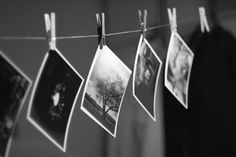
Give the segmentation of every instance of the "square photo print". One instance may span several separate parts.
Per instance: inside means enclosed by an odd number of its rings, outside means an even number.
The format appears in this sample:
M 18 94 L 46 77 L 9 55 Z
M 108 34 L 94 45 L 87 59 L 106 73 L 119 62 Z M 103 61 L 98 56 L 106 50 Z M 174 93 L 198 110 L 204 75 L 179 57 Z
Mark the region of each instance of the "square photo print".
M 83 83 L 83 78 L 72 66 L 63 56 L 58 50 L 50 50 L 45 56 L 37 76 L 33 89 L 28 110 L 27 119 L 42 133 L 52 142 L 59 148 L 63 151 L 66 152 L 67 139 L 69 128 L 70 123 L 72 115 L 79 92 Z
M 111 51 L 108 47 L 104 45 L 102 49 L 98 48 L 96 53 L 91 67 L 89 72 L 84 91 L 82 100 L 81 109 L 83 111 L 114 137 L 116 136 L 117 125 L 122 102 L 126 89 L 131 74 L 131 70 Z
M 166 64 L 165 71 L 165 85 L 167 88 L 176 98 L 187 110 L 188 107 L 188 94 L 189 82 L 192 64 L 194 56 L 193 52 L 190 49 L 183 40 L 177 33 L 172 33 L 171 37 L 167 54 Z
M 6 56 L 0 51 L 0 83 L 1 81 L 0 88 L 0 156 L 3 157 L 7 157 L 9 153 L 12 137 L 13 134 L 16 126 L 17 120 L 29 90 L 32 83 L 30 79 Z
M 162 62 L 150 45 L 146 39 L 141 36 L 140 38 L 138 47 L 135 59 L 134 69 L 133 82 L 133 95 L 139 103 L 148 114 L 155 122 L 156 120 L 156 90 L 157 86 L 160 72 L 162 66 Z

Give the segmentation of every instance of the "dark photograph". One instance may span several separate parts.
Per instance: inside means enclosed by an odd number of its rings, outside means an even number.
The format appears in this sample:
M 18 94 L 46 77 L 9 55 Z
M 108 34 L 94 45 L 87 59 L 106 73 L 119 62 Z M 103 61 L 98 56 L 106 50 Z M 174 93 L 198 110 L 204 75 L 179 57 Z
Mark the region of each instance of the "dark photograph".
M 27 118 L 35 127 L 64 152 L 66 151 L 67 136 L 69 128 L 71 118 L 76 101 L 81 87 L 83 82 L 83 78 L 81 76 L 70 64 L 62 55 L 58 50 L 50 50 L 45 56 L 37 77 L 36 80 L 31 97 Z
M 0 156 L 5 157 L 7 157 L 10 147 L 11 139 L 13 134 L 20 111 L 24 103 L 24 101 L 29 91 L 31 85 L 31 81 L 15 64 L 0 51 L 0 83 L 1 81 L 0 88 Z
M 120 111 L 122 102 L 128 82 L 131 74 L 131 70 L 106 46 L 103 46 L 103 49 L 98 48 L 89 73 L 82 99 L 81 110 L 83 111 L 90 117 L 94 120 L 114 137 L 116 136 L 116 130 Z
M 192 52 L 181 38 L 177 33 L 172 33 L 169 45 L 167 57 L 166 61 L 165 76 L 165 85 L 168 89 L 176 98 L 187 110 L 188 107 L 188 88 L 190 76 L 191 69 L 194 56 Z
M 156 120 L 155 106 L 156 104 L 156 90 L 158 82 L 160 71 L 162 66 L 162 62 L 158 56 L 156 54 L 146 39 L 144 39 L 141 35 L 139 42 L 138 49 L 136 55 L 134 67 L 133 84 L 133 95 L 139 103 L 148 114 L 155 122 Z

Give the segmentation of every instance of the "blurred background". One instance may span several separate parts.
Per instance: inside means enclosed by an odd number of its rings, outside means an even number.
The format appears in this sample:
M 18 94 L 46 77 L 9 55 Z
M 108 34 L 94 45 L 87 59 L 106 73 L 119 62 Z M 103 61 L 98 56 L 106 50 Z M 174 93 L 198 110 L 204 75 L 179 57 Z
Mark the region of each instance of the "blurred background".
M 236 31 L 236 0 L 121 0 L 23 0 L 19 1 L 9 0 L 0 0 L 0 36 L 46 36 L 43 13 L 56 12 L 56 22 L 57 36 L 84 35 L 97 34 L 97 26 L 95 14 L 105 12 L 106 33 L 116 32 L 139 29 L 138 9 L 147 9 L 148 13 L 147 20 L 147 27 L 168 24 L 167 7 L 176 7 L 179 33 L 194 52 L 195 58 L 190 84 L 189 97 L 189 111 L 185 109 L 165 88 L 163 84 L 164 65 L 161 72 L 156 95 L 157 102 L 156 104 L 157 121 L 155 122 L 148 116 L 132 95 L 132 84 L 130 79 L 121 110 L 117 130 L 117 137 L 114 138 L 80 110 L 83 85 L 73 114 L 68 135 L 67 152 L 63 152 L 59 149 L 26 120 L 26 115 L 30 94 L 27 97 L 19 117 L 9 153 L 9 157 L 26 157 L 30 156 L 39 157 L 43 156 L 72 157 L 76 156 L 87 157 L 155 157 L 222 156 L 236 156 L 235 117 L 233 113 L 235 109 L 235 74 L 236 51 L 234 47 Z M 44 56 L 48 49 L 48 44 L 46 40 L 0 40 L 0 49 L 34 81 Z M 57 40 L 57 46 L 60 51 L 82 76 L 86 79 L 98 45 L 98 38 L 87 38 L 85 39 L 75 39 Z M 108 37 L 106 39 L 107 44 L 113 51 L 132 71 L 140 33 L 133 33 Z M 160 58 L 165 63 L 170 34 L 169 26 L 147 32 L 147 39 Z M 198 6 L 205 6 L 211 32 L 203 34 L 200 32 Z

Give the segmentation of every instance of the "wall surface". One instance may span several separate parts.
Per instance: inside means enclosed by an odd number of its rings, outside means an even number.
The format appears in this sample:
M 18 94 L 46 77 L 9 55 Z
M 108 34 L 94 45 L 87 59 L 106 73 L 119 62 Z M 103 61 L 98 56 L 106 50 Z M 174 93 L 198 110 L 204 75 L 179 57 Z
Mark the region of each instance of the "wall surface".
M 53 11 L 56 13 L 56 20 L 57 36 L 83 35 L 90 34 L 96 34 L 97 27 L 95 14 L 100 11 L 100 2 L 95 0 L 74 1 L 52 0 L 30 1 L 32 0 L 24 0 L 20 1 L 0 1 L 0 18 L 2 21 L 0 32 L 1 36 L 36 36 L 45 37 L 46 34 L 43 14 Z M 79 156 L 87 157 L 94 156 L 101 156 L 101 150 L 103 143 L 103 130 L 82 112 L 80 111 L 81 93 L 77 100 L 71 122 L 70 129 L 68 135 L 67 150 L 66 154 L 60 150 L 43 135 L 30 123 L 26 119 L 26 113 L 28 106 L 30 94 L 28 96 L 21 111 L 19 118 L 16 131 L 14 135 L 10 151 L 10 157 L 43 156 L 68 156 L 66 157 Z M 33 83 L 35 79 L 39 68 L 45 54 L 48 49 L 48 44 L 46 40 L 1 40 L 0 43 L 1 50 L 30 77 Z M 57 41 L 57 46 L 60 51 L 83 77 L 86 78 L 94 55 L 97 48 L 97 38 L 79 40 L 75 39 L 69 40 L 61 40 Z M 84 88 L 83 84 L 82 91 Z
M 68 135 L 67 152 L 63 153 L 33 126 L 26 119 L 26 114 L 28 106 L 30 94 L 28 95 L 20 114 L 10 150 L 10 157 L 31 156 L 63 156 L 67 157 L 78 156 L 89 157 L 94 156 L 98 157 L 103 156 L 164 156 L 163 115 L 162 116 L 161 90 L 162 84 L 158 83 L 157 106 L 157 122 L 154 122 L 145 112 L 132 96 L 132 77 L 129 82 L 121 111 L 116 138 L 112 137 L 98 125 L 80 110 L 82 92 L 84 89 L 84 84 L 78 98 L 72 118 Z M 106 14 L 106 29 L 107 33 L 139 29 L 138 13 L 138 9 L 148 9 L 148 27 L 161 22 L 158 19 L 158 12 L 159 2 L 151 0 L 145 1 L 136 1 L 132 0 L 128 1 L 105 1 L 87 0 L 80 1 L 72 0 L 68 1 L 62 0 L 45 0 L 39 1 L 24 0 L 20 1 L 0 1 L 0 18 L 2 22 L 0 32 L 0 36 L 35 36 L 44 37 L 46 36 L 44 20 L 43 14 L 53 11 L 56 13 L 56 22 L 57 36 L 84 35 L 93 34 L 97 34 L 97 27 L 95 14 L 102 11 Z M 46 40 L 0 40 L 0 46 L 1 50 L 30 77 L 33 83 L 35 79 L 44 56 L 48 48 L 48 44 Z M 86 80 L 97 46 L 97 38 L 88 38 L 84 39 L 77 39 L 57 40 L 57 46 L 60 51 Z M 140 33 L 115 36 L 107 38 L 107 44 L 122 61 L 132 70 Z M 154 48 L 158 55 L 165 54 L 157 48 L 160 43 L 159 39 L 150 37 L 150 43 Z
M 163 67 L 161 72 L 156 95 L 157 102 L 156 104 L 157 121 L 155 122 L 148 116 L 132 95 L 132 75 L 129 81 L 126 93 L 124 98 L 117 130 L 117 137 L 113 138 L 97 124 L 80 110 L 82 92 L 84 89 L 84 83 L 81 89 L 72 118 L 68 135 L 67 152 L 65 153 L 60 150 L 26 120 L 26 114 L 28 106 L 30 94 L 27 97 L 19 117 L 16 130 L 14 134 L 9 157 L 44 156 L 72 157 L 76 156 L 89 157 L 95 156 L 96 157 L 153 157 L 178 156 L 183 156 L 185 149 L 182 145 L 186 139 L 183 138 L 185 121 L 184 116 L 187 112 L 180 106 L 169 105 L 164 106 L 163 98 L 163 76 L 165 60 L 170 36 L 170 30 L 168 26 L 167 7 L 177 7 L 178 32 L 187 42 L 191 34 L 199 23 L 198 6 L 207 6 L 206 0 L 194 1 L 196 0 L 132 0 L 103 0 L 99 1 L 95 0 L 43 0 L 39 1 L 33 0 L 2 0 L 0 3 L 0 36 L 34 36 L 45 37 L 46 35 L 43 13 L 56 12 L 56 20 L 57 36 L 92 35 L 97 34 L 97 25 L 95 15 L 97 13 L 104 12 L 106 17 L 106 33 L 111 33 L 130 30 L 136 30 L 140 29 L 138 17 L 138 9 L 148 9 L 147 27 L 159 25 L 166 25 L 156 30 L 148 31 L 147 38 L 153 48 L 160 57 L 163 62 Z M 48 44 L 46 40 L 4 40 L 0 39 L 0 49 L 34 81 L 44 56 L 48 49 Z M 75 39 L 57 40 L 57 46 L 60 51 L 83 77 L 86 80 L 98 43 L 97 38 L 87 38 L 85 39 Z M 132 71 L 140 33 L 127 34 L 112 36 L 106 38 L 107 44 L 110 48 Z M 221 8 L 218 14 L 221 24 L 236 35 L 234 9 L 226 6 Z
M 161 95 L 162 83 L 160 80 L 158 83 L 156 99 L 157 100 L 156 104 L 157 121 L 155 122 L 150 118 L 134 98 L 132 95 L 132 84 L 130 80 L 121 113 L 119 122 L 117 138 L 116 139 L 110 138 L 108 140 L 108 156 L 111 157 L 127 156 L 142 157 L 148 156 L 149 157 L 164 157 L 164 133 L 162 99 Z M 148 13 L 147 20 L 147 28 L 161 23 L 160 17 L 160 1 L 150 0 L 146 1 L 138 0 L 122 1 L 108 0 L 107 10 L 109 14 L 108 28 L 110 32 L 116 32 L 128 30 L 135 30 L 140 29 L 138 15 L 138 10 L 147 9 Z M 140 33 L 134 33 L 132 34 L 115 36 L 107 39 L 110 46 L 114 51 L 118 53 L 122 60 L 124 60 L 129 67 L 133 69 L 134 60 L 140 35 Z M 158 56 L 162 59 L 164 53 L 161 44 L 161 40 L 158 33 L 149 31 L 147 34 L 147 40 L 148 40 Z M 161 81 L 162 79 L 162 75 L 159 76 Z

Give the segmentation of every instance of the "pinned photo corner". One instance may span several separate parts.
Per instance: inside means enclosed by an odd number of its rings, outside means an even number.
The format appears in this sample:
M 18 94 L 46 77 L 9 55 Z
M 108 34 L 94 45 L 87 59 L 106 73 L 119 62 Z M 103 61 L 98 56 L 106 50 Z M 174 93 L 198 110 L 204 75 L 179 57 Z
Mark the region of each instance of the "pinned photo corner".
M 81 110 L 87 114 L 91 118 L 103 128 L 114 137 L 116 137 L 117 127 L 118 123 L 119 115 L 121 108 L 127 85 L 132 72 L 106 45 L 103 45 L 102 50 L 99 45 L 92 63 L 87 79 L 85 87 L 83 94 L 81 106 Z
M 50 50 L 46 54 L 42 63 L 35 82 L 31 96 L 30 102 L 27 115 L 27 119 L 43 134 L 60 149 L 65 152 L 66 150 L 69 127 L 72 115 L 78 95 L 84 80 L 83 78 L 64 57 L 57 49 Z
M 188 92 L 190 76 L 194 55 L 190 48 L 189 48 L 183 40 L 178 34 L 177 32 L 171 34 L 171 36 L 167 54 L 166 64 L 165 69 L 165 85 L 167 88 L 183 106 L 187 109 L 188 109 Z
M 7 157 L 8 157 L 11 144 L 12 138 L 16 125 L 18 118 L 26 98 L 29 92 L 32 82 L 30 78 L 15 64 L 1 51 L 0 52 L 0 83 L 1 81 L 0 88 L 0 108 L 1 106 L 0 115 L 0 156 Z
M 162 65 L 162 62 L 153 49 L 146 39 L 141 34 L 140 38 L 137 51 L 136 54 L 134 66 L 133 85 L 133 95 L 138 102 L 151 118 L 155 121 L 156 121 L 156 94 L 158 83 L 160 73 Z

